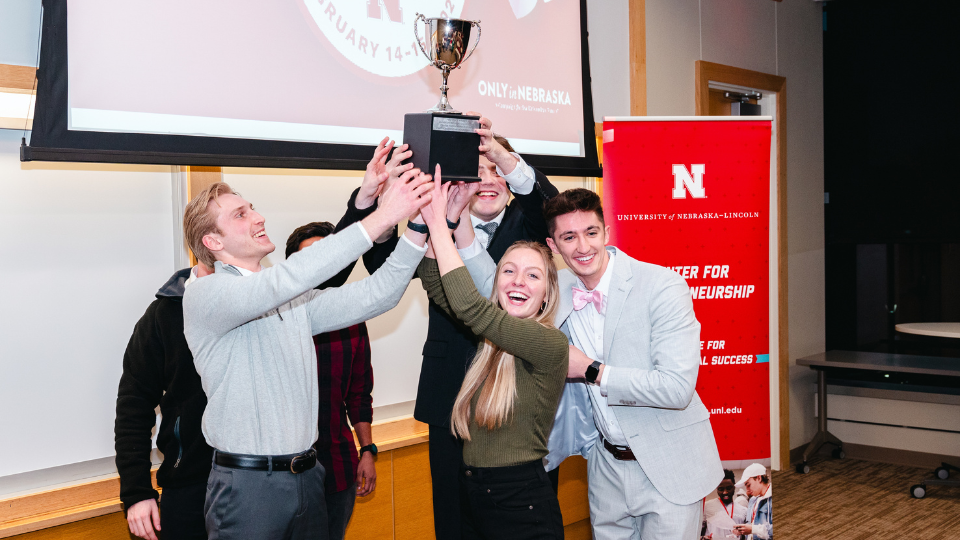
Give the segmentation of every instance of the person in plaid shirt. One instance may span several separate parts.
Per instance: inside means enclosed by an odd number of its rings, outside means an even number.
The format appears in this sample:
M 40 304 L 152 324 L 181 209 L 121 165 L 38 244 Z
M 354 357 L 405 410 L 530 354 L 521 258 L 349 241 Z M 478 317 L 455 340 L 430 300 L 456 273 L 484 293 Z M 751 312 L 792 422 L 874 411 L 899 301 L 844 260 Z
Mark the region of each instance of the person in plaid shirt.
M 317 458 L 326 471 L 325 490 L 330 540 L 342 540 L 353 509 L 356 497 L 370 495 L 376 487 L 376 471 L 374 461 L 376 450 L 371 433 L 373 373 L 371 363 L 370 342 L 365 322 L 342 329 L 313 336 L 317 354 L 320 397 L 318 419 L 319 437 L 314 446 L 317 452 Z M 286 257 L 335 232 L 334 226 L 328 222 L 315 222 L 296 228 L 286 243 Z M 342 286 L 353 267 L 352 263 L 341 273 L 320 285 L 318 289 Z M 351 428 L 352 424 L 361 447 L 359 457 Z

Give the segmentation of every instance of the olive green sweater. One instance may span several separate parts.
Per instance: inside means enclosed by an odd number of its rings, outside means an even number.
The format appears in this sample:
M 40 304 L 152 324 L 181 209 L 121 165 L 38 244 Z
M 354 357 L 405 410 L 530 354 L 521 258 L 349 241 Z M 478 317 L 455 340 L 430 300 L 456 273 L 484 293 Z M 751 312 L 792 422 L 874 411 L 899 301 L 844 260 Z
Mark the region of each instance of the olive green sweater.
M 567 372 L 569 350 L 567 337 L 555 327 L 547 327 L 531 319 L 520 319 L 512 316 L 479 294 L 466 268 L 459 268 L 440 277 L 436 259 L 423 259 L 418 270 L 423 286 L 431 300 L 448 313 L 458 318 L 477 335 L 489 340 L 514 356 L 517 391 L 511 416 L 501 427 L 491 430 L 480 426 L 472 419 L 470 425 L 471 440 L 464 442 L 463 458 L 467 465 L 477 467 L 505 467 L 539 460 L 548 454 L 547 444 Z M 475 411 L 481 389 L 473 396 L 471 411 Z

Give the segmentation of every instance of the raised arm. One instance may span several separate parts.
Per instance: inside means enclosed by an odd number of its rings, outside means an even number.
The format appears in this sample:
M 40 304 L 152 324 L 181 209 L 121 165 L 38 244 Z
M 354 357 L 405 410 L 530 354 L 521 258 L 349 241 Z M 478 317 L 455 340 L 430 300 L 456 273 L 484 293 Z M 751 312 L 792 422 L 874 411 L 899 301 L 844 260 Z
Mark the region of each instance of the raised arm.
M 428 259 L 421 266 L 421 279 L 427 288 L 427 282 L 431 283 L 432 298 L 440 296 L 434 283 L 439 275 L 448 308 L 454 314 L 476 334 L 490 340 L 508 352 L 538 367 L 552 367 L 566 363 L 568 351 L 566 336 L 558 329 L 544 326 L 532 319 L 520 319 L 511 316 L 492 302 L 480 296 L 454 245 L 446 221 L 447 199 L 451 185 L 441 185 L 439 165 L 435 174 L 435 187 L 432 202 L 423 208 L 422 214 L 430 229 L 432 246 L 436 256 L 436 269 Z
M 422 234 L 418 241 L 415 237 L 417 233 L 409 230 L 407 234 L 399 243 L 384 265 L 372 275 L 360 281 L 348 284 L 343 287 L 314 292 L 307 306 L 313 334 L 325 332 L 363 322 L 387 311 L 397 305 L 426 250 L 423 246 L 425 239 Z
M 412 163 L 400 166 L 399 162 L 413 154 L 407 150 L 407 145 L 402 145 L 391 155 L 395 142 L 385 137 L 378 145 L 371 160 L 367 165 L 361 186 L 352 193 L 347 203 L 347 210 L 335 227 L 334 233 L 340 232 L 349 226 L 366 218 L 377 209 L 377 198 L 405 172 L 413 168 Z M 370 274 L 374 273 L 385 261 L 396 246 L 396 227 L 374 239 L 373 247 L 363 255 L 364 264 Z M 339 273 L 322 284 L 320 288 L 324 289 L 344 286 L 356 263 L 354 260 Z
M 559 193 L 546 176 L 526 163 L 520 155 L 514 152 L 509 152 L 495 139 L 491 120 L 481 116 L 480 128 L 475 131 L 481 136 L 481 144 L 479 150 L 486 158 L 496 165 L 498 173 L 505 181 L 523 210 L 523 222 L 527 238 L 544 241 L 548 233 L 542 210 L 545 202 Z
M 288 259 L 272 267 L 239 279 L 216 275 L 198 282 L 187 290 L 184 299 L 185 332 L 189 341 L 199 332 L 221 335 L 293 299 L 333 276 L 370 247 L 372 238 L 382 234 L 401 220 L 414 213 L 429 200 L 433 186 L 429 176 L 406 174 L 383 193 L 381 206 L 360 223 L 350 226 L 340 233 L 329 236 L 294 254 Z

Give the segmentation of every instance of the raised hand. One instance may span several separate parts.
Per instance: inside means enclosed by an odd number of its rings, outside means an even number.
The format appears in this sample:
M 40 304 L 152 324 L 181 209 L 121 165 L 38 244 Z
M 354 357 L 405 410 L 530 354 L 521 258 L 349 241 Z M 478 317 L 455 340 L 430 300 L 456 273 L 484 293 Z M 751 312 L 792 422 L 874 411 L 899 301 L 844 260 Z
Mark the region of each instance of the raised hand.
M 431 201 L 421 209 L 421 215 L 429 228 L 432 236 L 443 235 L 449 236 L 449 230 L 447 224 L 447 212 L 449 192 L 453 183 L 442 184 L 441 169 L 439 164 L 437 164 L 433 178 L 434 184 Z
M 449 194 L 446 213 L 446 219 L 455 223 L 460 217 L 469 204 L 473 197 L 478 191 L 480 186 L 480 182 L 447 182 L 452 185 L 449 189 Z
M 513 172 L 519 162 L 516 157 L 509 153 L 494 137 L 491 120 L 481 116 L 480 121 L 480 128 L 474 131 L 481 136 L 481 142 L 479 149 L 481 155 L 499 167 L 504 174 L 508 174 Z M 469 113 L 467 114 L 479 115 L 479 113 Z
M 363 226 L 371 238 L 378 238 L 385 232 L 409 216 L 415 214 L 422 207 L 430 202 L 434 184 L 430 175 L 423 175 L 418 169 L 411 169 L 403 174 L 396 182 L 383 191 L 378 209 L 362 221 Z
M 372 158 L 367 164 L 365 174 L 358 193 L 355 204 L 358 209 L 365 209 L 372 206 L 382 191 L 385 183 L 389 177 L 389 171 L 387 167 L 387 157 L 395 142 L 391 140 L 386 136 L 378 145 Z
M 413 155 L 412 150 L 409 150 L 409 145 L 403 144 L 395 151 L 390 159 L 386 163 L 386 169 L 388 174 L 388 178 L 384 187 L 388 187 L 404 173 L 412 169 L 414 165 L 412 162 L 404 164 L 400 163 Z

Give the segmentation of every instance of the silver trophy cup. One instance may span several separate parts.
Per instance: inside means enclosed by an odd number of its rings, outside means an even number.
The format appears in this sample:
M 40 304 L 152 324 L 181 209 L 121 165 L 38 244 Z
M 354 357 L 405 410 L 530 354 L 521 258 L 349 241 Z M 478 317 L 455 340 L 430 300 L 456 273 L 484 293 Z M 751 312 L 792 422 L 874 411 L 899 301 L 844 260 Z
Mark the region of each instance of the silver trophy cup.
M 471 56 L 479 42 L 481 32 L 480 21 L 472 21 L 459 19 L 439 18 L 427 18 L 418 12 L 414 25 L 415 36 L 422 52 L 435 68 L 442 70 L 441 98 L 437 105 L 427 111 L 460 114 L 450 105 L 447 95 L 448 87 L 447 82 L 450 71 L 459 68 L 465 60 Z M 427 49 L 424 49 L 424 42 L 420 39 L 417 27 L 421 19 L 424 23 Z M 470 39 L 471 27 L 477 26 L 477 38 L 468 54 L 467 47 Z

